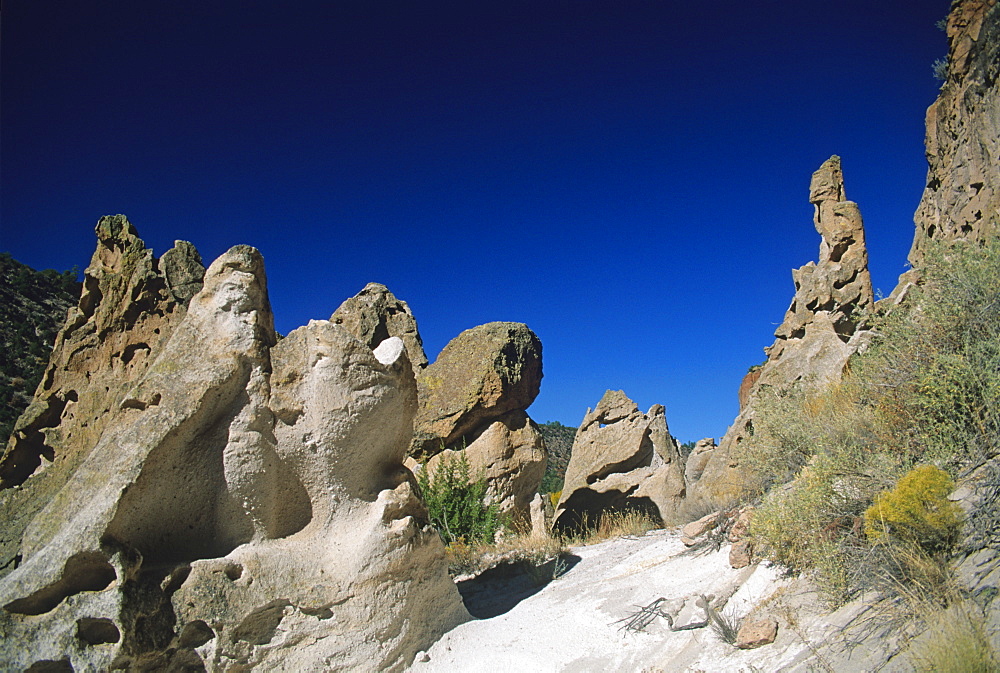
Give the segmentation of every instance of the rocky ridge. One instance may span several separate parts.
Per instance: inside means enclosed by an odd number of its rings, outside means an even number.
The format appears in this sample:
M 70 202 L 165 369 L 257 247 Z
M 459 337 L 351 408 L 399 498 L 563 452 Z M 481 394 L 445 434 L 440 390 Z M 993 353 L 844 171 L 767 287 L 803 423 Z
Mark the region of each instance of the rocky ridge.
M 440 537 L 426 525 L 426 514 L 404 461 L 417 408 L 417 387 L 402 338 L 388 337 L 373 349 L 331 321 L 316 321 L 276 341 L 262 258 L 254 248 L 236 245 L 201 273 L 193 247 L 183 243 L 157 261 L 122 216 L 98 222 L 98 244 L 79 306 L 71 312 L 34 405 L 47 413 L 27 413 L 0 466 L 6 476 L 4 534 L 13 560 L 0 582 L 0 659 L 7 668 L 225 670 L 261 667 L 270 669 L 399 670 L 441 633 L 469 617 L 448 574 Z

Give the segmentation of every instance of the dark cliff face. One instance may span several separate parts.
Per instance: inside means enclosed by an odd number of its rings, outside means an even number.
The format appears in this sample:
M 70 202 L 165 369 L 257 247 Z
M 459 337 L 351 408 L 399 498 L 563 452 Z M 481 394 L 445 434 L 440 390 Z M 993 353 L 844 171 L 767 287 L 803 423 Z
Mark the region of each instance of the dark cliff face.
M 1000 91 L 995 84 L 1000 71 L 1000 4 L 993 0 L 963 0 L 954 4 L 947 25 L 949 47 L 946 78 L 938 98 L 926 111 L 926 153 L 929 166 L 925 189 L 915 216 L 916 232 L 909 258 L 914 267 L 921 267 L 927 241 L 964 239 L 981 242 L 1000 231 Z
M 29 404 L 47 363 L 58 330 L 64 323 L 68 309 L 77 303 L 81 289 L 76 270 L 60 273 L 53 270 L 37 271 L 16 261 L 6 252 L 0 255 L 0 442 L 5 444 L 16 420 Z

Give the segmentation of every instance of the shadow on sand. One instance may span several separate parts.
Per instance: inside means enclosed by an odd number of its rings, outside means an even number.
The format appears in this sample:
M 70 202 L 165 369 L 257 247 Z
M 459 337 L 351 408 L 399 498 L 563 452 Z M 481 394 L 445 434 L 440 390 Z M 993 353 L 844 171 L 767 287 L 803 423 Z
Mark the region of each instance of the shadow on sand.
M 456 583 L 466 608 L 472 616 L 478 619 L 486 619 L 506 613 L 523 600 L 537 593 L 547 584 L 552 581 L 554 574 L 562 575 L 568 572 L 582 559 L 578 556 L 570 554 L 565 554 L 540 566 L 533 566 L 524 562 L 499 565 L 484 572 L 475 577 Z M 558 561 L 558 574 L 556 565 Z

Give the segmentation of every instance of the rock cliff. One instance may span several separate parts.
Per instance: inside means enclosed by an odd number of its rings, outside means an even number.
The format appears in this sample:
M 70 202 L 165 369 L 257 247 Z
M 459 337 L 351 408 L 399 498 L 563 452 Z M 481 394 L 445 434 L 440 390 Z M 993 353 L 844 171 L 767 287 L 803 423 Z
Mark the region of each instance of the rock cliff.
M 926 154 L 929 165 L 925 189 L 915 215 L 916 233 L 909 257 L 911 264 L 919 269 L 928 241 L 964 239 L 979 241 L 1000 231 L 1000 95 L 996 83 L 1000 70 L 1000 6 L 993 0 L 967 0 L 955 4 L 949 16 L 946 29 L 949 43 L 946 77 L 937 100 L 928 108 L 926 115 Z
M 870 333 L 862 329 L 866 314 L 873 306 L 873 296 L 862 218 L 856 203 L 846 200 L 840 157 L 832 156 L 812 176 L 809 201 L 814 205 L 814 225 L 821 238 L 818 260 L 793 271 L 795 294 L 783 322 L 776 331 L 774 344 L 764 350 L 768 358 L 761 368 L 749 374 L 740 392 L 741 411 L 716 450 L 712 451 L 697 481 L 688 484 L 691 496 L 720 501 L 732 500 L 742 490 L 744 476 L 737 468 L 735 449 L 751 433 L 755 412 L 754 396 L 763 388 L 783 389 L 793 385 L 817 386 L 840 380 L 849 358 L 867 343 Z
M 60 366 L 81 352 L 92 353 L 101 388 L 77 388 L 68 410 L 105 405 L 110 420 L 70 436 L 76 417 L 66 411 L 47 420 L 45 437 L 58 436 L 49 467 L 4 492 L 33 495 L 43 506 L 24 529 L 17 567 L 0 580 L 0 660 L 5 668 L 188 670 L 399 670 L 448 628 L 468 617 L 447 571 L 441 540 L 425 523 L 426 515 L 402 461 L 408 449 L 417 402 L 414 376 L 401 338 L 387 338 L 373 350 L 331 321 L 312 322 L 276 344 L 262 259 L 255 249 L 238 245 L 212 263 L 194 295 L 192 277 L 159 272 L 160 267 L 124 218 L 110 218 L 98 224 L 99 243 L 79 310 L 72 314 L 53 358 L 53 382 Z M 96 358 L 138 341 L 130 358 Z M 178 268 L 190 268 L 191 248 L 179 245 Z M 91 350 L 66 345 L 80 330 Z M 60 484 L 44 477 L 58 469 L 67 475 Z M 160 336 L 152 345 L 138 338 Z

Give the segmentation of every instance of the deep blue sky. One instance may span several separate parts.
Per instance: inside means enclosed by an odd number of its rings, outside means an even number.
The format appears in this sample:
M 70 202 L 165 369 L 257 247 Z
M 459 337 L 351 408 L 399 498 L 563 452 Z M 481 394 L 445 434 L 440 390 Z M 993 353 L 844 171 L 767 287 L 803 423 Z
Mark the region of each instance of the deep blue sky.
M 392 2 L 4 0 L 2 23 L 0 248 L 35 268 L 85 266 L 94 247 L 93 224 L 103 214 L 125 213 L 159 255 L 177 239 L 192 240 L 207 262 L 238 242 L 257 246 L 265 256 L 277 328 L 283 333 L 330 312 L 370 281 L 382 282 L 413 308 L 431 360 L 461 330 L 493 320 L 525 321 L 543 341 L 545 379 L 530 413 L 537 420 L 575 425 L 608 388 L 621 388 L 644 408 L 663 403 L 672 432 L 683 441 L 722 435 L 737 413 L 736 388 L 748 367 L 759 362 L 794 292 L 789 270 L 816 258 L 819 243 L 807 198 L 810 175 L 831 153 L 842 155 L 848 197 L 858 202 L 866 222 L 873 282 L 887 294 L 904 268 L 924 179 L 923 114 L 937 93 L 931 63 L 946 53 L 946 37 L 934 25 L 949 11 L 947 0 L 870 0 L 694 3 L 663 0 Z

